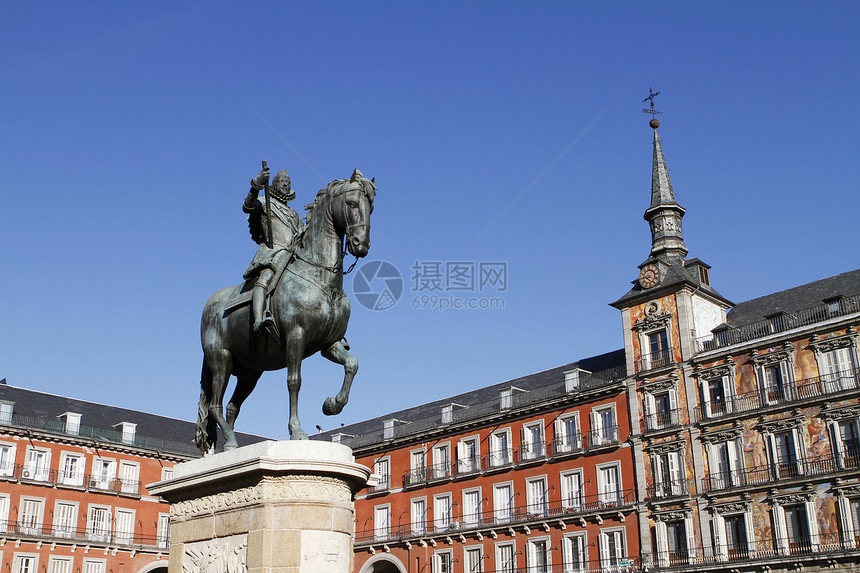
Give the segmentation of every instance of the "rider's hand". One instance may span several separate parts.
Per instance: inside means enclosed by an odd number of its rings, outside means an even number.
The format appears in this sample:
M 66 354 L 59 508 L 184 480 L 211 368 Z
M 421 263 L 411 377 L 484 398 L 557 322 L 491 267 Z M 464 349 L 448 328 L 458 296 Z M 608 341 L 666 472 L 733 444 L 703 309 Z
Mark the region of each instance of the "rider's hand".
M 267 166 L 255 177 L 253 182 L 260 188 L 267 186 L 269 182 L 270 172 Z

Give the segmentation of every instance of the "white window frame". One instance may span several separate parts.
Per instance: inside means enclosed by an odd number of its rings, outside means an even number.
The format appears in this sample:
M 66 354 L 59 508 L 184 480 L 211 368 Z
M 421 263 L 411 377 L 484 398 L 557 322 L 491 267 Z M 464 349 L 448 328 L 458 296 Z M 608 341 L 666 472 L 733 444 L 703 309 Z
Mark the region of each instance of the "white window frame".
M 114 515 L 114 532 L 113 539 L 116 544 L 130 545 L 134 543 L 136 513 L 134 509 L 126 508 L 115 508 Z
M 391 536 L 391 503 L 374 506 L 373 520 L 374 524 L 374 539 L 377 541 L 383 541 L 388 540 Z
M 39 555 L 31 553 L 15 553 L 13 557 L 12 570 L 13 573 L 37 573 L 39 570 Z
M 657 548 L 657 562 L 660 567 L 676 566 L 682 563 L 691 564 L 695 562 L 696 546 L 696 539 L 693 528 L 693 520 L 691 515 L 687 515 L 684 519 L 674 519 L 670 521 L 656 520 L 654 529 Z M 682 524 L 684 535 L 683 539 L 679 540 L 678 554 L 674 555 L 675 559 L 672 559 L 673 555 L 670 551 L 668 529 L 670 523 L 675 524 Z
M 857 378 L 858 364 L 857 349 L 853 343 L 849 345 L 822 352 L 816 352 L 816 356 L 819 366 L 820 377 L 825 386 L 825 390 L 830 393 L 857 387 Z
M 623 492 L 621 468 L 619 461 L 596 465 L 598 488 L 598 499 L 600 507 L 617 507 L 623 503 Z M 613 474 L 609 473 L 614 471 L 614 476 L 617 481 L 614 487 L 610 480 L 605 479 Z
M 453 549 L 443 549 L 434 551 L 434 552 L 431 558 L 431 573 L 453 573 Z
M 443 531 L 447 531 L 451 529 L 453 524 L 453 498 L 450 492 L 435 494 L 433 498 L 433 523 L 435 532 Z
M 136 428 L 137 424 L 128 422 L 123 422 L 120 424 L 121 428 L 121 439 L 122 443 L 127 444 L 134 444 L 136 436 Z
M 518 570 L 516 566 L 516 554 L 517 556 L 516 543 L 513 541 L 496 542 L 494 548 L 496 573 L 516 573 Z M 511 555 L 502 555 L 509 552 Z M 509 558 L 509 561 L 504 561 Z
M 565 534 L 562 539 L 562 551 L 563 573 L 582 573 L 588 571 L 589 567 L 588 558 L 588 546 L 586 533 L 584 532 Z
M 677 392 L 675 388 L 662 389 L 664 390 L 645 391 L 645 412 L 648 425 L 647 429 L 651 431 L 663 429 L 678 426 L 680 422 L 677 396 Z M 669 404 L 669 409 L 664 420 L 660 420 L 660 414 L 657 410 L 657 399 L 663 396 L 667 396 Z
M 16 457 L 17 449 L 16 444 L 12 443 L 4 442 L 0 444 L 0 477 L 12 477 L 14 474 L 16 466 Z
M 59 473 L 57 482 L 62 485 L 82 487 L 84 481 L 86 465 L 86 459 L 84 454 L 79 452 L 66 451 L 62 451 L 60 456 Z
M 111 490 L 116 479 L 117 465 L 117 460 L 113 458 L 95 457 L 92 462 L 92 468 L 89 486 L 95 488 L 103 490 Z
M 68 538 L 74 538 L 77 533 L 79 502 L 64 500 L 56 500 L 53 512 L 53 534 L 55 537 Z
M 387 490 L 391 488 L 391 468 L 390 457 L 386 456 L 374 460 L 374 471 L 373 472 L 377 479 L 377 483 L 374 487 L 375 491 Z
M 74 558 L 70 556 L 59 556 L 51 555 L 49 558 L 48 569 L 48 573 L 73 573 Z
M 0 401 L 0 424 L 11 424 L 12 422 L 14 411 L 14 402 L 4 401 Z
M 679 449 L 675 451 L 653 452 L 650 455 L 652 463 L 652 473 L 655 491 L 655 497 L 662 498 L 682 495 L 686 492 L 685 481 L 685 471 L 683 455 Z M 668 474 L 669 483 L 664 483 L 664 474 Z
M 475 488 L 462 490 L 462 521 L 467 526 L 476 526 L 482 524 L 482 491 L 480 487 Z
M 18 526 L 22 532 L 28 535 L 41 535 L 44 522 L 45 498 L 40 498 L 28 496 L 21 496 L 19 504 Z
M 512 408 L 512 404 L 513 388 L 505 388 L 500 391 L 500 410 L 508 410 Z
M 173 479 L 174 475 L 174 468 L 172 467 L 162 467 L 161 474 L 161 479 L 162 481 L 166 480 Z
M 140 493 L 140 463 L 127 460 L 120 460 L 118 470 L 120 491 L 123 493 L 136 494 Z
M 819 538 L 815 507 L 813 501 L 809 500 L 802 504 L 790 503 L 783 504 L 780 500 L 776 500 L 773 505 L 772 512 L 777 551 L 782 555 L 787 555 L 793 553 L 791 546 L 792 540 L 789 533 L 788 522 L 785 509 L 787 507 L 798 508 L 802 507 L 804 512 L 806 531 L 809 537 L 810 548 L 802 547 L 800 552 L 810 549 L 814 552 L 819 551 Z
M 169 513 L 158 513 L 157 523 L 156 546 L 160 548 L 167 548 L 169 545 L 169 530 L 170 526 L 169 517 Z
M 585 504 L 583 470 L 582 467 L 577 469 L 561 472 L 560 476 L 561 488 L 562 509 L 566 512 L 580 512 L 585 510 Z
M 547 517 L 549 508 L 548 491 L 548 481 L 546 475 L 529 477 L 525 479 L 526 491 L 526 504 L 528 514 L 533 517 Z
M 453 419 L 453 404 L 450 404 L 442 406 L 441 411 L 441 424 L 448 424 L 452 423 Z
M 49 481 L 50 472 L 51 450 L 47 448 L 41 447 L 27 446 L 24 466 L 22 474 L 24 478 L 36 481 Z
M 426 497 L 419 497 L 410 500 L 410 527 L 412 535 L 425 535 L 427 530 L 426 523 L 426 516 L 428 509 Z
M 60 416 L 65 418 L 64 425 L 64 433 L 76 436 L 80 434 L 82 414 L 73 412 L 67 412 Z
M 771 355 L 763 355 L 760 361 L 756 361 L 755 371 L 763 404 L 767 405 L 787 402 L 794 398 L 795 381 L 793 353 L 780 351 L 775 357 L 766 358 Z M 779 372 L 782 388 L 777 390 L 767 372 L 771 371 Z
M 789 429 L 773 432 L 766 432 L 766 441 L 772 476 L 775 479 L 784 479 L 787 477 L 796 477 L 803 474 L 804 462 L 805 457 L 803 449 L 803 439 L 799 430 L 796 426 Z M 790 436 L 794 452 L 794 460 L 784 460 L 778 442 L 781 436 Z
M 514 499 L 517 494 L 514 488 L 512 481 L 493 484 L 493 501 L 494 519 L 497 524 L 509 523 L 513 520 L 515 512 L 515 506 Z
M 9 516 L 11 504 L 11 496 L 6 493 L 0 493 L 0 532 L 6 532 L 9 524 Z
M 481 469 L 480 439 L 480 435 L 474 435 L 461 438 L 457 445 L 457 472 L 461 474 L 475 472 Z
M 598 406 L 595 406 L 590 414 L 591 436 L 591 441 L 590 446 L 598 446 L 617 443 L 619 439 L 618 419 L 615 404 L 611 403 Z M 606 426 L 605 412 L 610 412 L 611 421 L 609 427 Z
M 674 348 L 671 328 L 671 324 L 668 318 L 665 322 L 661 321 L 659 325 L 652 328 L 642 329 L 639 331 L 640 353 L 641 362 L 643 366 L 642 371 L 660 367 L 667 366 L 674 363 Z M 657 352 L 668 352 L 668 359 L 664 362 L 655 358 L 651 349 L 651 336 L 661 334 L 659 333 L 664 332 L 666 336 L 666 348 Z
M 600 529 L 598 541 L 601 563 L 601 568 L 616 571 L 620 570 L 620 562 L 627 559 L 627 552 L 626 529 L 622 527 Z
M 463 546 L 463 563 L 465 573 L 483 573 L 484 569 L 483 562 L 484 554 L 482 545 L 476 545 L 472 546 Z M 475 558 L 477 554 L 477 559 Z
M 542 419 L 523 424 L 521 432 L 521 461 L 540 459 L 546 456 L 545 439 L 544 422 Z
M 579 412 L 573 412 L 558 417 L 554 423 L 555 438 L 554 454 L 574 452 L 581 450 L 582 446 L 582 439 Z M 571 436 L 570 427 L 572 425 L 575 433 Z
M 447 477 L 451 475 L 451 447 L 449 442 L 443 442 L 432 447 L 432 478 Z
M 105 543 L 110 540 L 112 532 L 112 511 L 110 506 L 99 504 L 89 504 L 87 514 L 87 538 L 93 541 Z
M 490 467 L 501 467 L 509 465 L 513 462 L 512 434 L 510 428 L 505 428 L 492 433 L 490 437 L 490 452 L 489 463 Z M 500 442 L 504 441 L 508 442 L 505 444 Z
M 527 542 L 526 551 L 527 571 L 530 573 L 550 573 L 552 570 L 551 540 L 549 536 L 536 537 L 528 538 Z M 545 563 L 541 565 L 539 555 L 544 555 Z
M 102 559 L 84 558 L 83 565 L 80 573 L 105 573 L 106 569 L 106 560 Z

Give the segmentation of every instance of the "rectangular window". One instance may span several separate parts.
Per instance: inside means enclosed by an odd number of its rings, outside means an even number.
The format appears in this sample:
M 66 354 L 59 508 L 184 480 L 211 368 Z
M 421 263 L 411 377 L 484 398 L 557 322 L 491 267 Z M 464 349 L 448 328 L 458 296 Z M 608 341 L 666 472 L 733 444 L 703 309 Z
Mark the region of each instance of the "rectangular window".
M 168 468 L 169 467 L 163 467 L 162 470 L 161 474 L 161 478 L 162 480 L 166 480 L 173 479 L 174 473 L 174 471 L 172 467 Z
M 442 424 L 450 424 L 453 419 L 453 405 L 446 405 L 442 407 L 441 420 Z
M 441 444 L 433 447 L 433 461 L 434 465 L 432 469 L 432 473 L 431 478 L 437 478 L 446 477 L 451 475 L 451 467 L 450 448 L 448 444 Z
M 434 496 L 434 527 L 436 531 L 447 531 L 451 528 L 452 520 L 452 505 L 451 494 L 442 494 Z
M 505 466 L 512 463 L 512 454 L 510 429 L 506 429 L 492 434 L 490 438 L 490 466 L 495 467 Z
M 124 493 L 135 494 L 139 494 L 140 490 L 139 477 L 139 465 L 136 463 L 124 461 L 120 463 L 119 473 L 120 477 L 120 490 Z
M 122 434 L 121 439 L 124 444 L 134 444 L 135 440 L 136 430 L 136 424 L 125 422 L 121 423 L 121 428 Z
M 79 435 L 80 431 L 81 423 L 81 414 L 77 413 L 67 412 L 65 415 L 65 433 L 71 435 Z
M 825 384 L 825 388 L 827 392 L 834 392 L 857 387 L 857 378 L 856 367 L 849 347 L 844 347 L 823 353 L 823 362 L 824 370 L 822 377 Z
M 133 543 L 134 539 L 134 523 L 135 511 L 127 509 L 117 509 L 115 515 L 115 525 L 114 538 L 116 543 L 128 545 Z
M 555 423 L 555 432 L 556 436 L 555 445 L 555 453 L 565 453 L 579 451 L 581 448 L 581 439 L 578 414 L 574 413 L 558 418 Z
M 48 481 L 49 475 L 49 469 L 50 451 L 33 448 L 28 448 L 27 457 L 22 475 L 25 478 L 40 481 Z
M 507 523 L 511 521 L 513 516 L 513 502 L 514 494 L 512 484 L 508 483 L 502 484 L 494 484 L 493 499 L 494 516 L 496 523 Z
M 782 478 L 795 477 L 802 474 L 802 467 L 798 447 L 797 430 L 791 430 L 791 431 L 770 435 L 771 457 L 774 463 L 773 468 L 773 476 L 778 479 Z
M 9 495 L 0 494 L 0 532 L 6 532 L 8 528 L 8 524 L 10 505 L 10 499 Z
M 33 555 L 16 555 L 14 559 L 13 570 L 17 573 L 36 573 L 37 569 L 37 556 Z
M 427 510 L 425 498 L 411 500 L 411 505 L 410 509 L 411 517 L 410 521 L 411 525 L 411 531 L 413 535 L 424 535 L 426 532 L 425 522 L 426 524 L 426 512 Z
M 424 449 L 410 452 L 410 470 L 405 479 L 405 485 L 408 486 L 416 484 L 423 483 L 427 478 L 425 455 L 426 455 Z
M 465 524 L 470 526 L 479 525 L 481 522 L 481 489 L 465 491 L 464 490 L 463 495 L 462 517 Z
M 530 517 L 543 517 L 547 515 L 548 508 L 547 495 L 547 487 L 546 478 L 541 477 L 526 480 L 527 508 Z
M 462 438 L 458 445 L 458 473 L 471 473 L 480 470 L 479 437 Z
M 432 565 L 431 567 L 432 573 L 453 573 L 453 554 L 452 550 L 442 550 L 434 553 L 432 559 Z
M 602 567 L 607 568 L 619 568 L 626 555 L 625 549 L 624 530 L 603 530 L 600 534 L 599 544 L 600 548 Z
M 6 402 L 0 402 L 0 424 L 10 424 L 12 423 L 14 403 Z
M 63 452 L 60 463 L 60 471 L 59 482 L 64 485 L 79 486 L 83 486 L 85 460 L 84 456 L 80 454 L 67 452 Z
M 159 514 L 157 524 L 157 530 L 156 545 L 161 548 L 165 548 L 168 547 L 169 535 L 169 514 Z
M 0 477 L 8 477 L 14 475 L 15 465 L 16 446 L 7 444 L 0 444 Z
M 810 536 L 809 523 L 805 505 L 798 505 L 784 507 L 789 550 L 792 553 L 798 553 L 810 550 Z
M 836 453 L 837 459 L 841 468 L 855 468 L 860 467 L 860 430 L 857 419 L 841 421 L 837 424 Z
M 710 446 L 709 452 L 710 472 L 709 481 L 711 490 L 716 490 L 729 488 L 743 485 L 744 481 L 744 475 L 739 465 L 739 460 L 742 459 L 739 455 L 740 450 L 737 441 L 733 440 L 724 442 L 715 443 Z
M 512 389 L 508 388 L 500 391 L 500 410 L 506 410 L 512 408 Z
M 779 363 L 772 365 L 768 365 L 763 367 L 765 389 L 765 399 L 768 404 L 783 402 L 789 399 L 785 378 L 783 374 L 783 369 Z
M 728 556 L 731 561 L 745 559 L 749 556 L 748 537 L 746 526 L 746 520 L 743 514 L 725 516 L 726 540 Z
M 374 473 L 378 481 L 377 482 L 373 490 L 380 491 L 390 489 L 391 485 L 390 460 L 387 458 L 381 458 L 375 461 L 374 466 Z
M 535 422 L 524 425 L 522 432 L 522 437 L 521 460 L 529 460 L 541 458 L 545 456 L 545 451 L 543 433 L 543 422 Z
M 679 419 L 674 390 L 654 395 L 653 400 L 653 410 L 654 412 L 652 429 L 662 429 L 672 427 L 679 425 Z
M 683 466 L 679 452 L 665 452 L 652 456 L 653 473 L 655 489 L 655 497 L 667 497 L 681 495 L 687 491 L 683 480 L 681 471 Z
M 76 532 L 78 505 L 71 502 L 57 501 L 54 510 L 54 536 L 64 538 L 73 538 Z
M 95 560 L 85 559 L 84 564 L 84 569 L 82 573 L 105 573 L 105 562 L 101 560 Z
M 49 562 L 49 573 L 72 573 L 72 558 L 68 557 L 59 557 L 51 556 Z
M 513 543 L 504 543 L 496 546 L 496 569 L 497 573 L 516 573 L 515 552 L 515 547 Z
M 735 407 L 735 398 L 733 376 L 727 375 L 722 377 L 705 379 L 701 380 L 701 388 L 703 400 L 703 413 L 705 417 L 718 417 L 734 411 Z
M 483 562 L 482 547 L 471 547 L 464 550 L 465 566 L 465 571 L 468 573 L 481 573 L 484 571 L 483 566 Z
M 527 555 L 529 573 L 550 573 L 551 569 L 550 556 L 549 550 L 550 550 L 549 540 L 545 539 L 537 539 L 535 540 L 530 540 L 528 544 L 528 551 Z
M 584 510 L 583 487 L 582 470 L 572 471 L 561 475 L 561 486 L 563 509 L 566 512 L 578 512 Z
M 43 505 L 44 501 L 40 499 L 34 499 L 22 498 L 20 503 L 19 518 L 19 527 L 22 532 L 28 535 L 39 535 L 41 530 L 43 511 Z
M 615 507 L 621 505 L 622 499 L 619 469 L 618 465 L 598 467 L 598 478 L 599 502 L 601 507 Z
M 391 514 L 390 505 L 386 504 L 387 505 L 377 506 L 374 509 L 374 536 L 375 540 L 387 540 L 390 536 Z
M 88 517 L 87 532 L 89 539 L 93 541 L 106 542 L 110 539 L 111 529 L 111 512 L 109 507 L 101 506 L 90 506 Z
M 597 446 L 609 444 L 613 444 L 618 442 L 618 429 L 616 423 L 615 410 L 614 406 L 595 408 L 591 414 L 591 423 L 592 427 L 591 436 L 591 446 Z
M 580 573 L 588 570 L 588 565 L 586 555 L 586 539 L 584 534 L 579 534 L 575 535 L 568 535 L 563 538 L 563 573 Z
M 671 565 L 687 564 L 687 559 L 685 521 L 673 521 L 666 523 L 668 552 L 670 566 Z
M 112 489 L 115 480 L 116 472 L 116 462 L 111 459 L 97 458 L 93 460 L 92 476 L 90 480 L 89 487 L 106 490 Z
M 668 342 L 667 330 L 660 330 L 660 331 L 649 333 L 647 336 L 648 340 L 649 352 L 648 368 L 657 368 L 671 364 L 672 357 Z

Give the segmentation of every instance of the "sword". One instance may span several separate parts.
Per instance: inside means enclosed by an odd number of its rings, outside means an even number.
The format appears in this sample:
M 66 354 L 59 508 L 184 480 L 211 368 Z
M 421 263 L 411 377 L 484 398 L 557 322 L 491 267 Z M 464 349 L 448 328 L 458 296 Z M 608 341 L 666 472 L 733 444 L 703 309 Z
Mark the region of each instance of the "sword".
M 270 185 L 267 183 L 264 188 L 265 196 L 265 206 L 267 221 L 267 239 L 266 244 L 271 250 L 273 247 L 273 242 L 272 219 L 270 193 Z M 262 159 L 262 166 L 263 170 L 267 170 L 267 161 Z

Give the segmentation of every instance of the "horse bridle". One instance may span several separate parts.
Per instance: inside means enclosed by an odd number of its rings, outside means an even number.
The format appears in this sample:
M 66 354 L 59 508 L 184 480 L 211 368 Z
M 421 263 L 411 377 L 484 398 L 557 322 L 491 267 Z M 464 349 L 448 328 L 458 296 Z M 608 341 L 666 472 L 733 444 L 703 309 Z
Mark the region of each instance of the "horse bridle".
M 364 227 L 370 227 L 370 223 L 362 223 L 358 224 L 347 225 L 344 236 L 344 241 L 340 259 L 337 264 L 330 267 L 305 258 L 300 255 L 298 250 L 296 250 L 296 257 L 301 260 L 316 267 L 336 274 L 339 270 L 343 268 L 343 260 L 347 253 L 347 242 L 351 238 L 352 232 L 356 229 Z M 338 195 L 355 191 L 364 193 L 367 198 L 367 193 L 360 187 L 345 189 L 332 194 L 332 198 L 336 198 Z M 356 266 L 359 259 L 356 255 L 355 260 L 349 268 L 343 271 L 343 275 L 348 275 Z M 346 213 L 344 213 L 344 220 L 347 221 Z M 346 209 L 346 203 L 344 203 L 344 209 Z

